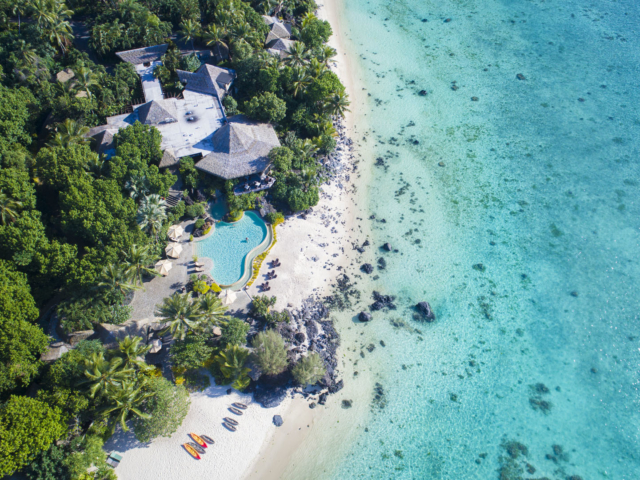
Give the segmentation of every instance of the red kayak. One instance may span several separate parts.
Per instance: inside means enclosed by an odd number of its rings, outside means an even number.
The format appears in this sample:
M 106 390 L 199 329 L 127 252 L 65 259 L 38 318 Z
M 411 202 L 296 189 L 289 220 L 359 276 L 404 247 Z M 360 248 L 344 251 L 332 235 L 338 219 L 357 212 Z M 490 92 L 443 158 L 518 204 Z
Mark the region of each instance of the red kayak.
M 207 444 L 206 443 L 201 437 L 194 433 L 191 433 L 189 434 L 194 441 L 204 448 L 207 448 Z
M 197 451 L 191 446 L 187 444 L 183 444 L 183 446 L 187 452 L 193 456 L 196 459 L 200 460 L 201 458 Z

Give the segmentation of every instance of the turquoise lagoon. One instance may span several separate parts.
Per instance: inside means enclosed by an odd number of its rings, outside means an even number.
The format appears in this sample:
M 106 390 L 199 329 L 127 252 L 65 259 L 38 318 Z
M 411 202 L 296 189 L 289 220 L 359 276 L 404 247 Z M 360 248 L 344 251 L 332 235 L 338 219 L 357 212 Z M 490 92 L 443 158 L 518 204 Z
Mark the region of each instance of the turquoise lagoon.
M 247 210 L 241 220 L 233 223 L 218 222 L 214 228 L 214 232 L 208 237 L 196 243 L 198 256 L 211 258 L 213 262 L 213 267 L 210 273 L 215 281 L 221 285 L 230 285 L 240 280 L 245 272 L 247 256 L 264 242 L 268 234 L 267 226 L 256 213 Z
M 640 319 L 640 231 L 640 128 L 638 75 L 640 62 L 640 3 L 630 0 L 592 2 L 584 0 L 477 1 L 351 0 L 341 4 L 342 29 L 358 83 L 354 104 L 360 153 L 371 180 L 360 188 L 358 202 L 377 218 L 370 221 L 374 247 L 389 241 L 399 252 L 368 251 L 356 264 L 384 257 L 388 264 L 375 281 L 353 269 L 349 274 L 362 294 L 362 301 L 337 318 L 343 341 L 345 386 L 290 465 L 284 478 L 379 479 L 600 479 L 633 480 L 640 479 Z M 376 312 L 370 325 L 357 324 L 351 316 L 372 303 L 371 290 L 397 296 L 395 311 Z M 431 325 L 412 319 L 412 305 L 428 299 L 438 316 Z M 351 410 L 340 409 L 340 398 L 355 400 Z

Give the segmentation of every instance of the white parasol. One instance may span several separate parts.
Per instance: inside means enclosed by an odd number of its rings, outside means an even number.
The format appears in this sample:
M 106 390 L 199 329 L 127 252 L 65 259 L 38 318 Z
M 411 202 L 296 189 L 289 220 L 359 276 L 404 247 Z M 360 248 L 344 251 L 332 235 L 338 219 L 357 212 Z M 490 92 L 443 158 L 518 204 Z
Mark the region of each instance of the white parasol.
M 168 275 L 168 274 L 172 267 L 172 264 L 170 260 L 161 260 L 155 264 L 155 268 L 160 274 L 164 276 Z
M 166 255 L 173 258 L 177 258 L 179 257 L 181 252 L 182 252 L 182 247 L 180 244 L 174 243 L 170 243 L 165 249 Z

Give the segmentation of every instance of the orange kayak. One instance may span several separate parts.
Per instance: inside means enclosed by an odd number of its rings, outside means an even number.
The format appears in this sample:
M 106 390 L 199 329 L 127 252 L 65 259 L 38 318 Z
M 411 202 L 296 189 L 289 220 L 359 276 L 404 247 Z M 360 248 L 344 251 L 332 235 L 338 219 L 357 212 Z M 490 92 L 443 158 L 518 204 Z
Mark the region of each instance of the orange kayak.
M 191 446 L 187 444 L 183 444 L 183 446 L 187 452 L 193 456 L 196 459 L 200 460 L 201 458 L 197 451 Z
M 191 433 L 189 434 L 193 440 L 204 448 L 207 448 L 207 444 L 205 442 L 201 437 L 194 433 Z

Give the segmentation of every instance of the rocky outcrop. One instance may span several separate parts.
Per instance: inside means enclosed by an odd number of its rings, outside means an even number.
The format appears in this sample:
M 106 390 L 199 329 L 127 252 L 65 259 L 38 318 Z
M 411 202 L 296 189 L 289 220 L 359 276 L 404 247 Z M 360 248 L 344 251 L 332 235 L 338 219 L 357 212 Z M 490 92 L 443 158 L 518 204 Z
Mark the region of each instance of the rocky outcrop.
M 259 403 L 266 408 L 273 408 L 279 406 L 286 397 L 287 393 L 287 389 L 284 387 L 267 388 L 259 386 L 254 393 L 254 400 Z
M 395 310 L 397 306 L 393 303 L 395 300 L 395 296 L 384 295 L 374 290 L 373 295 L 375 301 L 371 306 L 370 304 L 370 309 L 375 311 L 380 310 L 386 309 Z
M 274 415 L 273 420 L 274 425 L 277 427 L 278 427 L 282 426 L 284 422 L 283 421 L 282 417 L 279 415 Z
M 370 313 L 362 311 L 358 316 L 358 319 L 362 322 L 368 322 L 372 320 L 372 316 Z
M 372 265 L 368 263 L 364 263 L 360 268 L 361 271 L 365 273 L 370 274 L 374 271 L 374 269 Z
M 57 342 L 50 345 L 45 352 L 41 355 L 40 360 L 46 363 L 50 363 L 54 362 L 59 359 L 62 355 L 72 349 L 72 345 L 61 342 Z
M 416 308 L 421 315 L 423 319 L 429 322 L 432 322 L 436 319 L 435 314 L 432 310 L 429 303 L 425 301 L 417 303 Z
M 126 336 L 138 336 L 142 338 L 144 343 L 148 343 L 151 331 L 159 331 L 166 325 L 153 319 L 142 319 L 140 320 L 131 320 L 121 325 L 99 324 L 96 327 L 96 334 L 104 345 L 114 344 L 120 341 Z
M 77 344 L 84 340 L 89 340 L 87 339 L 95 338 L 96 334 L 95 330 L 87 330 L 83 331 L 79 331 L 71 333 L 66 336 L 67 341 L 70 345 L 75 347 Z

